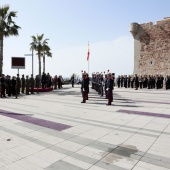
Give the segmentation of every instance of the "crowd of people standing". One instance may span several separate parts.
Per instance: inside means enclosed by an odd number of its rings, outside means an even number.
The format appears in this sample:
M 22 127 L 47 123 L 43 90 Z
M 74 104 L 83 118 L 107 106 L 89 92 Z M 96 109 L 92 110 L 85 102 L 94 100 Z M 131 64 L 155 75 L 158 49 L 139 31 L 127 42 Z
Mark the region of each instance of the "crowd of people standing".
M 126 76 L 128 75 L 119 75 L 116 80 L 118 89 L 119 88 L 121 87 L 130 88 L 135 88 L 137 90 L 138 88 L 143 89 L 141 88 L 155 89 L 153 88 L 160 89 L 161 89 L 165 87 L 165 89 L 169 89 L 170 87 L 170 76 L 163 77 L 165 76 L 161 75 L 154 75 L 156 76 L 150 75 L 138 76 L 136 73 L 133 77 L 133 75 Z
M 105 74 L 103 77 L 103 74 L 92 74 L 92 89 L 95 89 L 101 97 L 105 95 L 105 99 L 108 99 L 108 101 L 107 105 L 111 105 L 111 104 L 113 101 L 113 96 L 114 82 L 115 76 L 114 78 L 114 73 L 107 73 L 109 74 Z
M 92 81 L 92 89 L 95 89 L 101 97 L 105 95 L 105 98 L 108 99 L 108 104 L 106 105 L 111 105 L 111 104 L 113 101 L 113 90 L 115 85 L 119 88 L 123 87 L 126 88 L 133 88 L 136 90 L 144 88 L 151 89 L 161 89 L 165 88 L 166 89 L 170 89 L 170 76 L 156 75 L 155 76 L 151 75 L 138 76 L 137 74 L 129 76 L 126 75 L 122 76 L 123 75 L 119 76 L 115 79 L 115 76 L 113 72 L 113 74 L 109 73 L 110 74 L 92 74 L 91 83 Z M 86 75 L 87 74 L 83 75 L 83 82 L 86 82 L 87 77 L 86 76 Z M 84 102 L 84 97 L 83 99 L 83 104 Z
M 133 88 L 137 90 L 138 90 L 139 87 L 140 89 L 145 88 L 151 89 L 155 88 L 157 89 L 161 89 L 165 87 L 166 89 L 170 89 L 170 76 L 165 77 L 161 75 L 157 75 L 153 76 L 149 75 L 139 76 L 137 74 L 129 76 L 125 75 L 119 75 L 115 80 L 115 76 L 114 73 L 102 74 L 92 74 L 92 78 L 89 78 L 89 76 L 87 73 L 83 73 L 82 78 L 81 87 L 82 97 L 83 99 L 81 103 L 86 103 L 86 100 L 88 100 L 89 86 L 90 80 L 92 83 L 92 89 L 96 90 L 101 97 L 105 95 L 105 98 L 109 100 L 108 101 L 107 105 L 111 105 L 113 101 L 113 90 L 116 82 L 117 87 L 120 88 L 124 87 L 125 88 Z M 14 76 L 6 75 L 6 77 L 3 73 L 0 79 L 0 90 L 1 98 L 19 95 L 24 93 L 27 95 L 36 93 L 36 89 L 41 88 L 43 89 L 48 88 L 58 89 L 62 88 L 63 80 L 62 76 L 57 76 L 56 74 L 53 78 L 48 72 L 47 74 L 43 72 L 41 78 L 37 74 L 34 79 L 32 73 L 30 77 L 27 74 L 26 78 L 23 74 L 21 78 L 19 74 L 18 73 L 16 77 Z M 74 86 L 74 74 L 71 78 L 71 82 L 73 88 Z M 38 89 L 37 92 L 38 94 Z
M 57 75 L 53 77 L 48 73 L 43 73 L 41 77 L 40 79 L 39 75 L 36 75 L 34 79 L 32 73 L 30 77 L 27 75 L 26 74 L 26 78 L 24 74 L 23 74 L 21 78 L 19 74 L 18 73 L 17 76 L 15 76 L 6 75 L 6 77 L 3 73 L 2 76 L 0 78 L 0 90 L 1 98 L 2 98 L 19 95 L 22 93 L 23 94 L 29 95 L 30 93 L 34 95 L 34 91 L 37 91 L 37 93 L 39 92 L 38 88 L 43 88 L 41 89 L 48 88 L 53 88 L 55 89 L 60 88 L 58 89 L 62 88 L 63 80 L 62 76 L 57 76 Z M 38 90 L 35 90 L 36 89 Z

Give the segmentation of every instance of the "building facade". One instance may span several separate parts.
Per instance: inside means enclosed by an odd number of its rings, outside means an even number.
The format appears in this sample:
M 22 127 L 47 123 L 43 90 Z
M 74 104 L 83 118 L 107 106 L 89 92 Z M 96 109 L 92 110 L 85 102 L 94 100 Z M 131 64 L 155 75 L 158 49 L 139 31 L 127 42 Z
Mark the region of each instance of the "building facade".
M 169 17 L 157 22 L 154 25 L 152 22 L 141 24 L 135 23 L 131 23 L 130 28 L 130 32 L 132 33 L 134 40 L 134 74 L 138 74 L 143 75 L 145 74 L 150 75 L 154 75 L 158 74 L 165 75 L 170 75 L 170 17 Z

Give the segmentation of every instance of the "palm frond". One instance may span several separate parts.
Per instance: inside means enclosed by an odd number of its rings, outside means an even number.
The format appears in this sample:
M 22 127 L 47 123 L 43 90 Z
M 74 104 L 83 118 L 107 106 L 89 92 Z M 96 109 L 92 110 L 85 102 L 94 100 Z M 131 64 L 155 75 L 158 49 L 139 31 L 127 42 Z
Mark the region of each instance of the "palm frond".
M 17 25 L 15 23 L 12 19 L 14 16 L 14 18 L 17 17 L 16 13 L 18 12 L 13 11 L 9 11 L 9 7 L 10 9 L 9 5 L 5 5 L 1 7 L 0 8 L 0 32 L 3 32 L 3 34 L 5 37 L 8 36 L 12 35 L 13 37 L 13 35 L 16 36 L 19 34 L 18 31 L 21 27 L 20 27 Z

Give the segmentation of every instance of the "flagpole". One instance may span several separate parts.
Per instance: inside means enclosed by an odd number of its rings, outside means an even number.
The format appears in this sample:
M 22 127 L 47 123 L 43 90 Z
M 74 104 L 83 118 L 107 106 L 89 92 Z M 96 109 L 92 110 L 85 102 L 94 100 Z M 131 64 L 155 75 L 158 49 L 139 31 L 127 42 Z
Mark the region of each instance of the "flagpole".
M 89 59 L 88 61 L 88 76 L 89 74 Z
M 88 43 L 88 76 L 89 74 L 89 57 L 90 53 L 89 48 L 89 40 Z

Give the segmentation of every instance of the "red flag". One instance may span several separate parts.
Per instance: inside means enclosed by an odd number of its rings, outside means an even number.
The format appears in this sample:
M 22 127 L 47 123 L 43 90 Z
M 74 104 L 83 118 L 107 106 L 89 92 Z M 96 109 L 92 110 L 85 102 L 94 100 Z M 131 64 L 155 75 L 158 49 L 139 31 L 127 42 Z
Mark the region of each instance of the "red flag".
M 88 42 L 88 48 L 87 59 L 88 62 L 90 54 L 89 44 Z

